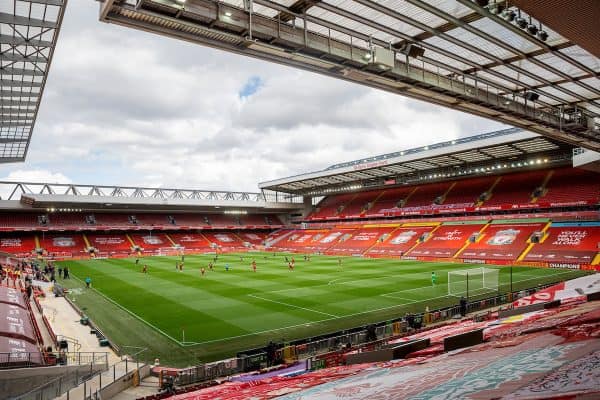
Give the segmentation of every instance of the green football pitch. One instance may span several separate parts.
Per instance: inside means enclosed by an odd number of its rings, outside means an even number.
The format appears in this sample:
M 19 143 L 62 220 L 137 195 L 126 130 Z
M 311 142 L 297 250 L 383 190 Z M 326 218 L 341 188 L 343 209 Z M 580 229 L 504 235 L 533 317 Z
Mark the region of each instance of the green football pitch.
M 236 352 L 265 345 L 269 340 L 284 341 L 307 337 L 400 317 L 407 312 L 423 312 L 426 306 L 432 309 L 458 304 L 458 297 L 448 295 L 448 271 L 482 268 L 482 266 L 451 263 L 428 263 L 390 259 L 370 259 L 354 257 L 313 256 L 306 262 L 301 254 L 244 253 L 240 254 L 220 254 L 212 272 L 207 266 L 215 255 L 186 255 L 183 272 L 174 267 L 181 257 L 142 257 L 137 266 L 134 259 L 106 259 L 60 262 L 69 266 L 73 280 L 58 280 L 71 290 L 69 296 L 119 347 L 135 346 L 147 348 L 146 359 L 160 358 L 163 364 L 186 365 L 234 356 Z M 512 267 L 512 289 L 517 290 L 581 276 L 584 272 L 518 267 Z M 472 284 L 469 299 L 487 297 L 508 291 L 510 287 L 510 267 L 486 267 L 499 269 L 497 290 Z M 296 259 L 294 271 L 289 270 L 284 257 Z M 92 279 L 92 289 L 86 289 L 83 280 L 88 277 Z M 437 282 L 432 286 L 431 271 L 437 274 Z M 253 272 L 251 266 L 252 259 L 257 261 L 257 271 Z M 141 273 L 143 264 L 148 264 L 148 274 Z M 201 276 L 200 267 L 206 267 L 206 274 Z

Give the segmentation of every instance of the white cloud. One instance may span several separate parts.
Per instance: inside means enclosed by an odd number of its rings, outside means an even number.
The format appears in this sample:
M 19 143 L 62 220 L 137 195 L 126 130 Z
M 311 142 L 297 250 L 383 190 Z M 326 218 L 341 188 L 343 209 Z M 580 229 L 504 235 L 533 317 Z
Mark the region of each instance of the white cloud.
M 35 182 L 58 183 L 71 183 L 71 180 L 66 176 L 59 172 L 53 172 L 46 170 L 39 169 L 27 170 L 20 169 L 18 170 L 12 171 L 2 178 L 0 180 L 4 181 L 17 182 Z
M 66 14 L 26 164 L 13 173 L 21 179 L 44 181 L 69 181 L 68 177 L 79 183 L 146 185 L 232 190 L 256 190 L 258 182 L 326 167 L 330 164 L 437 142 L 499 128 L 497 123 L 347 82 L 120 27 L 97 22 L 97 5 L 93 2 L 71 2 Z M 260 89 L 245 99 L 238 95 L 250 79 L 260 79 Z M 2 166 L 0 173 L 11 177 L 10 166 Z

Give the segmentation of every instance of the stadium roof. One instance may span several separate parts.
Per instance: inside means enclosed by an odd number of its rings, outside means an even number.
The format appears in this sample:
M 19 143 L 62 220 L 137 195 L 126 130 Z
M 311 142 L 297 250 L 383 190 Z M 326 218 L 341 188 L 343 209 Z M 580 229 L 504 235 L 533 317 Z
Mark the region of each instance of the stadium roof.
M 572 162 L 573 146 L 516 128 L 503 130 L 431 145 L 333 165 L 323 170 L 271 181 L 260 183 L 259 187 L 264 190 L 316 196 L 339 192 L 362 190 L 379 186 L 428 182 L 493 173 L 509 172 L 532 168 L 568 165 Z
M 100 20 L 313 71 L 479 115 L 594 150 L 600 149 L 600 133 L 598 125 L 600 113 L 600 60 L 580 46 L 515 7 L 511 1 L 496 2 L 484 0 L 230 0 L 104 0 L 100 7 Z M 597 24 L 587 27 L 582 25 L 574 31 L 598 30 Z M 525 29 L 518 28 L 517 21 L 524 23 Z M 505 4 L 512 4 L 502 15 Z M 545 34 L 533 34 L 541 29 Z M 566 23 L 558 27 L 565 30 Z
M 61 25 L 67 0 L 2 0 L 0 4 L 0 163 L 24 161 L 29 145 L 57 39 Z
M 280 193 L 272 193 L 213 191 L 185 189 L 117 186 L 19 182 L 0 181 L 0 208 L 39 209 L 58 209 L 71 211 L 90 210 L 143 210 L 147 211 L 182 210 L 189 210 L 209 212 L 224 212 L 228 210 L 250 210 L 254 212 L 284 212 L 301 208 L 301 198 Z

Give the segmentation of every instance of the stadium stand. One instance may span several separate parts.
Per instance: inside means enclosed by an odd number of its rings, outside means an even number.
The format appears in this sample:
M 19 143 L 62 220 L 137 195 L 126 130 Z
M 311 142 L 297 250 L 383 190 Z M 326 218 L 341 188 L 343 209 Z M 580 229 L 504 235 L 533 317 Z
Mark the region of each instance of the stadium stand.
M 433 226 L 411 226 L 408 223 L 408 226 L 399 227 L 388 234 L 387 238 L 383 239 L 383 241 L 378 242 L 366 252 L 366 255 L 373 257 L 379 257 L 402 256 L 413 247 L 418 244 L 422 238 L 426 238 L 435 227 Z
M 105 253 L 112 255 L 127 254 L 131 252 L 133 245 L 127 235 L 118 233 L 110 234 L 92 234 L 85 234 L 90 244 L 90 246 L 96 249 L 101 253 Z
M 0 231 L 36 229 L 37 230 L 80 230 L 93 229 L 97 230 L 134 229 L 155 229 L 170 230 L 191 227 L 197 228 L 234 227 L 238 229 L 247 227 L 271 229 L 281 227 L 282 223 L 278 216 L 274 214 L 256 214 L 240 215 L 172 213 L 91 213 L 74 212 L 28 213 L 16 212 L 14 213 L 0 213 Z
M 170 214 L 171 218 L 172 216 L 173 225 L 181 227 L 200 226 L 205 225 L 209 225 L 200 214 L 189 214 Z
M 175 245 L 171 240 L 166 234 L 160 233 L 154 233 L 150 232 L 145 234 L 139 233 L 133 233 L 129 234 L 130 237 L 135 245 L 139 246 L 139 247 L 143 253 L 153 253 L 157 250 L 163 248 L 173 247 Z
M 345 205 L 357 196 L 351 192 L 350 194 L 345 194 L 334 196 L 329 196 L 323 199 L 316 207 L 315 211 L 312 215 L 313 218 L 332 218 L 338 215 L 343 210 Z
M 352 232 L 350 237 L 345 240 L 341 240 L 328 249 L 328 252 L 347 255 L 354 254 L 358 255 L 362 254 L 378 242 L 384 240 L 394 228 L 392 227 L 371 227 L 367 226 L 363 229 L 356 229 Z
M 211 242 L 218 246 L 220 250 L 225 251 L 237 250 L 245 248 L 243 241 L 235 232 L 229 231 L 207 231 L 202 234 Z
M 523 260 L 532 262 L 541 261 L 549 262 L 550 266 L 563 267 L 570 265 L 592 264 L 596 255 L 600 250 L 600 223 L 596 222 L 583 223 L 553 223 L 545 235 L 540 240 L 540 244 L 534 244 Z
M 417 186 L 402 208 L 408 210 L 426 209 L 431 208 L 436 200 L 440 200 L 440 204 L 443 203 L 444 196 L 451 188 L 452 184 L 449 182 L 440 183 Z
M 370 191 L 356 194 L 352 199 L 343 205 L 343 209 L 338 212 L 339 217 L 354 218 L 359 217 L 369 210 L 382 192 Z
M 84 214 L 79 213 L 75 212 L 71 213 L 65 212 L 61 212 L 59 213 L 54 213 L 48 214 L 48 226 L 60 226 L 58 227 L 67 226 L 85 226 L 85 219 Z
M 102 227 L 109 227 L 113 229 L 118 228 L 129 228 L 134 225 L 129 218 L 131 216 L 128 214 L 111 214 L 97 213 L 93 215 L 95 216 L 96 224 L 99 228 Z
M 20 257 L 26 257 L 31 255 L 32 251 L 36 249 L 35 235 L 27 233 L 11 233 L 9 234 L 2 234 L 0 237 L 0 251 L 8 253 L 13 254 Z
M 240 239 L 244 242 L 250 243 L 252 245 L 263 245 L 267 237 L 268 232 L 258 231 L 241 231 L 237 233 L 237 234 Z
M 305 247 L 311 251 L 323 253 L 336 254 L 333 252 L 327 252 L 327 250 L 339 243 L 343 243 L 351 237 L 355 229 L 351 227 L 347 228 L 341 227 L 343 228 L 334 228 L 318 237 L 315 235 L 310 243 Z
M 0 216 L 0 226 L 3 230 L 7 230 L 29 228 L 36 228 L 40 226 L 38 219 L 39 214 L 27 213 L 2 213 Z
M 553 172 L 548 184 L 546 187 L 547 191 L 538 201 L 549 204 L 549 206 L 561 204 L 574 204 L 578 202 L 584 202 L 597 205 L 600 201 L 600 181 L 597 174 L 591 172 L 574 169 L 561 169 Z
M 183 248 L 187 250 L 207 251 L 211 249 L 211 242 L 206 239 L 202 234 L 198 233 L 171 233 L 167 235 L 177 244 Z
M 457 181 L 452 187 L 447 195 L 444 197 L 442 205 L 445 208 L 450 208 L 471 207 L 477 204 L 480 200 L 481 195 L 489 190 L 497 178 L 493 177 L 485 177 L 481 178 L 477 178 Z
M 330 232 L 326 229 L 320 230 L 314 230 L 308 229 L 306 230 L 301 230 L 279 231 L 278 235 L 275 236 L 271 235 L 270 238 L 271 246 L 277 249 L 289 251 L 303 251 L 304 249 L 308 249 L 309 244 L 314 240 L 316 241 L 321 239 L 324 233 Z M 282 236 L 282 240 L 277 240 L 278 236 Z
M 139 225 L 154 226 L 161 226 L 174 225 L 168 220 L 168 215 L 162 214 L 137 213 L 136 213 L 135 216 L 137 221 Z
M 448 182 L 391 188 L 386 188 L 354 194 L 331 195 L 323 199 L 311 214 L 306 217 L 306 221 L 328 220 L 350 218 L 379 218 L 384 217 L 435 214 L 445 214 L 453 212 L 470 212 L 489 211 L 515 208 L 545 208 L 574 205 L 591 205 L 600 203 L 600 186 L 596 174 L 571 168 L 562 168 L 555 170 L 541 170 L 524 173 L 517 173 L 459 180 Z
M 544 170 L 540 171 L 535 171 L 523 174 L 523 173 L 514 174 L 502 176 L 498 182 L 491 191 L 489 199 L 484 201 L 483 205 L 487 207 L 507 205 L 509 206 L 521 204 L 527 204 L 531 203 L 534 197 L 532 195 L 537 188 L 543 187 L 545 180 L 549 176 L 549 171 Z
M 233 215 L 216 214 L 212 215 L 204 215 L 202 216 L 205 221 L 207 220 L 209 221 L 209 225 L 213 226 L 234 227 L 238 227 L 242 225 L 241 219 L 242 215 Z
M 535 232 L 541 232 L 547 224 L 547 221 L 543 223 L 527 223 L 526 220 L 518 223 L 504 220 L 499 220 L 486 227 L 480 234 L 473 238 L 474 241 L 467 246 L 457 257 L 466 259 L 489 260 L 503 260 L 514 261 L 518 259 L 528 246 L 531 235 Z
M 415 189 L 412 187 L 400 187 L 398 188 L 385 189 L 377 199 L 374 203 L 370 209 L 366 214 L 366 217 L 380 217 L 384 216 L 384 212 L 389 209 L 396 208 L 399 204 L 399 202 L 406 200 Z
M 40 244 L 40 247 L 48 253 L 57 256 L 66 256 L 81 255 L 86 253 L 85 250 L 86 246 L 82 234 L 68 233 L 61 234 L 51 233 L 45 233 L 38 236 Z
M 462 248 L 468 244 L 468 240 L 474 235 L 478 233 L 485 225 L 485 221 L 472 221 L 463 223 L 445 223 L 436 230 L 432 232 L 430 236 L 421 243 L 407 253 L 408 256 L 414 257 L 437 258 L 452 258 Z

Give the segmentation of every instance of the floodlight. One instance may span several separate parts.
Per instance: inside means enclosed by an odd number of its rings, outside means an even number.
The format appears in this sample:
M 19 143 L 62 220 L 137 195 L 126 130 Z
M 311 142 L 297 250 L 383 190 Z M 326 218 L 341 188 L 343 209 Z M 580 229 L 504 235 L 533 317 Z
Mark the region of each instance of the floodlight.
M 538 27 L 534 24 L 531 21 L 531 16 L 529 19 L 529 23 L 527 26 L 527 31 L 532 35 L 536 35 L 538 32 Z
M 548 38 L 548 33 L 542 29 L 540 24 L 540 29 L 537 33 L 537 37 L 542 41 L 546 41 Z
M 503 10 L 501 14 L 502 17 L 509 22 L 511 22 L 515 19 L 516 15 L 516 14 L 514 11 L 507 8 Z
M 527 27 L 527 21 L 523 16 L 522 18 L 521 13 L 519 9 L 518 11 L 518 16 L 515 21 L 516 24 L 519 28 L 524 29 Z
M 499 14 L 506 8 L 500 3 L 494 2 L 494 3 L 488 6 L 488 10 L 493 14 Z

